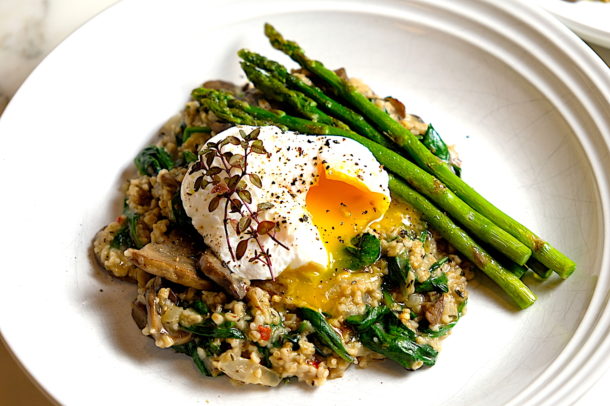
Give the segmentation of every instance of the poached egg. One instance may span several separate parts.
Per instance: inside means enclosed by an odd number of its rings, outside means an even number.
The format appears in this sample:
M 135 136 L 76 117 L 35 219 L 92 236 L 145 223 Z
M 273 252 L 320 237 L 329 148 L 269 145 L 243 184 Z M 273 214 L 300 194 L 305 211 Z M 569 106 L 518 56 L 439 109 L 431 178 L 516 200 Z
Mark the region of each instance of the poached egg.
M 223 200 L 213 211 L 209 205 L 216 195 L 212 184 L 196 188 L 196 182 L 203 172 L 190 168 L 182 183 L 181 194 L 184 207 L 194 226 L 203 237 L 205 242 L 227 266 L 235 274 L 248 279 L 272 279 L 287 271 L 292 275 L 299 273 L 306 275 L 328 275 L 341 267 L 342 260 L 346 257 L 345 249 L 353 238 L 363 232 L 369 225 L 383 217 L 390 204 L 387 174 L 367 148 L 352 140 L 337 136 L 316 136 L 299 134 L 274 127 L 236 126 L 216 135 L 207 142 L 217 143 L 228 137 L 242 138 L 242 133 L 248 134 L 260 127 L 258 138 L 268 153 L 252 153 L 248 155 L 246 168 L 247 174 L 255 174 L 259 181 L 255 183 L 250 176 L 243 177 L 251 197 L 251 203 L 245 203 L 239 213 L 225 212 L 225 204 Z M 257 211 L 257 207 L 266 207 L 256 215 L 256 222 L 271 221 L 277 225 L 271 233 L 258 236 L 259 243 L 253 239 L 248 242 L 244 255 L 238 260 L 232 253 L 246 234 L 238 234 L 235 226 L 244 215 Z M 243 146 L 226 143 L 221 151 L 244 155 Z M 262 261 L 253 259 L 261 252 L 261 247 L 268 252 L 272 265 L 271 269 Z M 211 165 L 222 167 L 223 161 L 217 155 Z M 231 168 L 230 176 L 242 171 L 238 168 Z

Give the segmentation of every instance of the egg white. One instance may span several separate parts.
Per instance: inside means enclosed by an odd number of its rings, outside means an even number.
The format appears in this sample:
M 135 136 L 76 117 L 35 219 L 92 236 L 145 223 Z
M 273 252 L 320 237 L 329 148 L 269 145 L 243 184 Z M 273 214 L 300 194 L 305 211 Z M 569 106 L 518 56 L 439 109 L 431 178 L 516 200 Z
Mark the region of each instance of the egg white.
M 257 219 L 274 221 L 280 226 L 274 237 L 289 249 L 282 247 L 267 236 L 260 236 L 259 240 L 271 255 L 273 275 L 265 264 L 259 261 L 251 261 L 259 247 L 251 240 L 245 254 L 240 260 L 233 260 L 230 253 L 224 227 L 224 207 L 222 203 L 213 213 L 208 210 L 209 203 L 215 195 L 211 192 L 212 185 L 194 191 L 194 184 L 201 172 L 190 173 L 190 168 L 182 183 L 181 196 L 186 213 L 192 220 L 193 225 L 203 237 L 205 242 L 234 273 L 248 279 L 269 279 L 286 270 L 299 268 L 309 264 L 323 268 L 328 266 L 329 257 L 325 247 L 306 207 L 306 196 L 311 186 L 315 184 L 321 167 L 328 173 L 334 173 L 341 177 L 356 179 L 372 192 L 386 195 L 389 203 L 388 175 L 365 147 L 351 139 L 335 136 L 310 136 L 282 130 L 276 127 L 260 127 L 259 137 L 269 154 L 251 154 L 248 158 L 247 169 L 249 173 L 256 173 L 262 181 L 262 187 L 258 188 L 245 178 L 252 196 L 251 208 L 255 211 L 258 203 L 272 203 L 273 207 L 259 214 Z M 257 127 L 235 126 L 217 135 L 209 141 L 218 142 L 229 136 L 240 137 L 240 130 L 249 133 Z M 230 245 L 234 251 L 240 239 L 233 227 L 228 227 Z M 243 154 L 242 147 L 228 144 L 222 150 Z M 242 217 L 237 213 L 229 213 L 228 218 L 237 221 Z M 216 158 L 213 165 L 220 165 L 220 159 Z

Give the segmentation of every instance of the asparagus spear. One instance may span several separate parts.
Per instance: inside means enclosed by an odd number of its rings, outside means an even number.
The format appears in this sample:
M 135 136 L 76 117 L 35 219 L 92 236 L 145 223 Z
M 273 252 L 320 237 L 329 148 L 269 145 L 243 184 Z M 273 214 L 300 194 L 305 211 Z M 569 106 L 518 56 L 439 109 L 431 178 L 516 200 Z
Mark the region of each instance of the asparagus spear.
M 328 113 L 336 117 L 352 127 L 354 131 L 383 145 L 388 146 L 391 143 L 359 114 L 337 102 L 328 96 L 320 89 L 307 83 L 295 76 L 289 73 L 287 69 L 279 63 L 268 59 L 261 55 L 242 49 L 237 53 L 242 59 L 270 73 L 274 78 L 292 88 L 298 90 L 309 97 Z
M 439 210 L 423 197 L 393 175 L 391 175 L 389 184 L 392 192 L 421 212 L 423 216 L 444 238 L 464 255 L 503 289 L 514 302 L 522 309 L 526 308 L 535 302 L 536 297 L 529 289 L 516 275 L 505 269 L 485 251 L 461 229 Z
M 279 110 L 269 111 L 240 100 L 236 99 L 228 93 L 218 90 L 203 88 L 197 88 L 192 91 L 192 96 L 197 100 L 206 108 L 212 111 L 219 117 L 231 123 L 246 125 L 274 125 L 284 129 L 289 129 L 308 134 L 331 135 L 338 135 L 347 137 L 356 136 L 352 131 L 288 115 Z
M 526 264 L 528 268 L 534 272 L 538 277 L 544 280 L 544 279 L 548 279 L 552 273 L 552 270 L 549 269 L 544 265 L 538 261 L 534 258 L 530 258 L 527 262 Z
M 266 110 L 235 99 L 228 95 L 216 90 L 200 88 L 193 91 L 193 96 L 217 115 L 224 118 L 233 119 L 227 115 L 226 106 L 235 108 L 230 111 L 240 109 L 239 115 L 233 122 L 240 124 L 254 124 L 262 121 L 281 125 L 300 132 L 315 134 L 340 135 L 354 140 L 366 146 L 380 163 L 387 169 L 400 176 L 439 205 L 483 241 L 489 244 L 517 263 L 524 264 L 530 256 L 531 251 L 509 234 L 472 209 L 435 178 L 395 152 L 353 132 L 294 117 L 278 112 L 271 112 Z M 224 104 L 218 105 L 213 100 L 226 100 Z M 252 116 L 252 123 L 242 117 Z
M 258 89 L 268 98 L 288 105 L 305 117 L 313 121 L 319 122 L 342 128 L 348 128 L 345 124 L 329 116 L 325 113 L 317 108 L 317 103 L 299 92 L 288 89 L 282 83 L 258 70 L 255 66 L 247 62 L 241 62 L 242 69 L 248 78 L 254 85 Z
M 405 150 L 420 167 L 435 175 L 443 182 L 458 196 L 476 210 L 505 230 L 531 249 L 535 258 L 545 265 L 559 274 L 562 278 L 566 278 L 574 272 L 576 266 L 574 262 L 524 226 L 516 221 L 489 202 L 453 172 L 449 165 L 434 155 L 408 130 L 394 120 L 386 113 L 378 108 L 352 86 L 326 67 L 320 62 L 308 58 L 297 43 L 285 40 L 270 24 L 265 24 L 265 34 L 269 39 L 273 47 L 283 52 L 331 87 L 337 94 L 389 136 L 396 144 Z
M 394 149 L 395 145 L 392 141 L 382 135 L 359 114 L 331 98 L 320 89 L 303 81 L 298 77 L 289 73 L 287 69 L 279 63 L 268 59 L 262 55 L 243 49 L 237 53 L 244 61 L 260 69 L 264 70 L 276 80 L 274 84 L 275 89 L 269 88 L 265 90 L 272 92 L 276 90 L 280 93 L 289 92 L 289 88 L 298 90 L 331 115 L 337 117 L 350 125 L 352 130 L 390 149 Z M 420 140 L 432 153 L 450 165 L 456 174 L 460 175 L 460 168 L 451 162 L 448 148 L 440 136 L 430 123 L 426 132 Z M 305 117 L 309 116 L 307 111 L 300 111 Z

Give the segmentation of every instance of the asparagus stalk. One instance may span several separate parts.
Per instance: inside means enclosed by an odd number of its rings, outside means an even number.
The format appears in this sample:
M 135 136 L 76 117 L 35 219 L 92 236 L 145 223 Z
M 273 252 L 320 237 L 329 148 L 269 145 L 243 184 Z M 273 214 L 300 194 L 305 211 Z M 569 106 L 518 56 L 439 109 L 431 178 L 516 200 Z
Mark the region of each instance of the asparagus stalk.
M 317 103 L 299 92 L 295 91 L 289 89 L 276 79 L 260 71 L 253 65 L 243 60 L 241 64 L 242 69 L 248 78 L 254 85 L 258 89 L 268 98 L 288 105 L 293 109 L 311 120 L 342 128 L 348 128 L 345 124 L 329 116 L 325 113 L 317 108 Z
M 216 90 L 200 88 L 193 91 L 193 96 L 217 115 L 226 119 L 232 119 L 226 113 L 227 105 L 232 112 L 231 107 L 237 107 L 241 112 L 236 119 L 242 121 L 233 121 L 239 124 L 255 124 L 261 121 L 268 123 L 275 123 L 300 132 L 312 134 L 340 135 L 355 140 L 368 148 L 375 157 L 384 167 L 400 176 L 446 211 L 465 227 L 474 233 L 478 238 L 496 249 L 515 262 L 522 265 L 530 258 L 531 252 L 527 247 L 483 216 L 473 210 L 440 182 L 429 174 L 397 153 L 351 131 L 309 121 L 277 112 L 271 112 L 266 110 L 235 99 L 228 95 Z M 244 114 L 253 116 L 251 123 L 243 119 Z M 224 104 L 216 104 L 214 100 L 226 101 Z
M 574 262 L 524 226 L 516 221 L 496 207 L 479 194 L 452 171 L 448 164 L 434 155 L 408 130 L 394 120 L 386 113 L 378 108 L 352 86 L 326 67 L 320 62 L 308 58 L 297 43 L 285 40 L 270 24 L 265 24 L 265 34 L 269 39 L 273 47 L 283 52 L 327 84 L 342 98 L 350 104 L 366 118 L 375 124 L 384 132 L 399 146 L 405 150 L 420 167 L 435 175 L 443 182 L 458 196 L 476 210 L 487 217 L 500 227 L 515 237 L 532 250 L 534 257 L 546 266 L 558 273 L 560 277 L 566 278 L 574 272 L 576 266 Z
M 261 55 L 242 49 L 237 53 L 241 58 L 257 67 L 266 71 L 279 81 L 285 84 L 290 88 L 298 90 L 310 98 L 314 101 L 329 114 L 333 115 L 347 124 L 356 132 L 385 146 L 389 146 L 391 143 L 359 114 L 337 102 L 328 96 L 320 89 L 305 82 L 297 77 L 289 73 L 287 69 L 279 63 L 268 59 Z
M 526 285 L 514 274 L 503 267 L 480 247 L 476 242 L 439 210 L 422 196 L 416 192 L 395 176 L 390 174 L 390 187 L 393 193 L 420 211 L 425 219 L 450 243 L 502 288 L 507 294 L 521 309 L 525 309 L 535 302 L 536 297 Z
M 526 264 L 528 268 L 534 272 L 538 277 L 544 280 L 549 278 L 553 271 L 538 261 L 534 258 L 530 258 Z
M 279 110 L 271 111 L 255 106 L 243 101 L 236 99 L 231 95 L 222 91 L 204 88 L 197 88 L 192 91 L 192 96 L 197 100 L 206 108 L 212 111 L 219 117 L 229 122 L 245 125 L 274 125 L 284 129 L 291 129 L 305 134 L 336 135 L 351 137 L 357 135 L 350 130 L 330 126 L 326 124 L 312 121 L 288 115 Z
M 298 77 L 289 73 L 284 66 L 261 55 L 242 48 L 238 54 L 244 61 L 266 72 L 276 80 L 275 87 L 284 87 L 276 90 L 281 93 L 290 92 L 289 88 L 297 90 L 327 111 L 329 115 L 337 117 L 347 123 L 353 131 L 370 139 L 390 149 L 395 149 L 395 144 L 380 133 L 359 114 L 331 98 L 320 89 L 303 81 Z M 450 162 L 450 155 L 446 144 L 430 123 L 427 131 L 420 140 L 434 155 L 451 165 L 452 169 L 456 174 L 460 175 L 460 168 Z M 308 117 L 307 111 L 299 111 L 303 116 Z M 266 89 L 272 92 L 274 89 Z

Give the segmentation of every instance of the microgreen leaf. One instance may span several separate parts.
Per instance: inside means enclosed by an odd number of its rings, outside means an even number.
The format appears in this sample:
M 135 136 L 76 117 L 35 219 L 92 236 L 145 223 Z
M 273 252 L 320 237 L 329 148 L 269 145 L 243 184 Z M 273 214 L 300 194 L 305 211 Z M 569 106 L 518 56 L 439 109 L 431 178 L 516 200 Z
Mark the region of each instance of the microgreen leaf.
M 206 167 L 209 168 L 212 164 L 214 160 L 215 156 L 214 151 L 210 151 L 209 153 L 205 155 L 206 161 Z
M 251 173 L 248 175 L 251 183 L 255 186 L 259 188 L 262 188 L 262 181 L 259 175 L 252 173 Z
M 207 208 L 211 212 L 216 210 L 222 202 L 224 206 L 224 228 L 226 240 L 233 260 L 240 260 L 246 253 L 250 240 L 254 240 L 258 248 L 248 260 L 252 262 L 260 261 L 267 267 L 273 279 L 271 256 L 269 249 L 264 247 L 259 237 L 268 234 L 270 239 L 285 249 L 290 249 L 276 238 L 274 233 L 269 234 L 276 227 L 276 223 L 272 221 L 260 221 L 257 216 L 263 211 L 274 206 L 270 203 L 258 203 L 256 212 L 249 207 L 253 200 L 252 194 L 249 189 L 250 184 L 258 188 L 263 188 L 263 181 L 259 174 L 247 172 L 247 165 L 249 153 L 268 154 L 261 139 L 258 139 L 261 130 L 257 128 L 249 133 L 239 129 L 241 139 L 235 136 L 229 136 L 217 143 L 209 141 L 199 153 L 199 158 L 191 167 L 189 175 L 201 170 L 202 174 L 195 180 L 194 189 L 198 190 L 212 184 L 210 191 L 213 195 Z M 247 235 L 237 245 L 233 251 L 228 229 L 233 229 L 239 235 Z M 229 144 L 243 149 L 243 153 L 238 153 L 233 147 L 231 151 L 222 150 Z M 245 182 L 246 175 L 250 182 Z M 229 217 L 229 212 L 235 216 Z
M 267 153 L 266 149 L 265 149 L 262 141 L 260 140 L 256 140 L 252 143 L 251 148 L 252 152 L 259 154 L 265 154 Z
M 237 213 L 241 212 L 241 209 L 243 205 L 241 201 L 241 200 L 234 198 L 235 199 L 231 199 L 230 205 L 231 211 Z
M 249 140 L 257 140 L 260 134 L 261 129 L 257 127 L 251 132 L 250 132 L 249 136 Z
M 250 239 L 244 239 L 239 242 L 236 248 L 236 256 L 237 260 L 239 260 L 244 256 L 248 246 L 249 240 Z
M 221 197 L 220 195 L 215 195 L 210 201 L 208 208 L 209 212 L 211 212 L 215 211 L 218 207 L 220 203 Z
M 257 233 L 260 235 L 265 235 L 275 228 L 276 224 L 275 222 L 271 221 L 263 221 L 258 224 L 257 229 Z
M 228 141 L 227 142 L 233 145 L 240 145 L 240 141 L 237 137 L 233 136 L 228 136 L 228 137 L 224 139 Z
M 252 218 L 248 216 L 245 216 L 240 219 L 238 223 L 237 229 L 237 233 L 240 234 L 244 232 L 250 226 L 252 222 Z
M 229 163 L 232 167 L 243 168 L 243 167 L 245 163 L 244 155 L 239 154 L 235 154 L 229 159 Z
M 257 206 L 257 210 L 259 211 L 263 211 L 268 210 L 274 207 L 274 206 L 272 203 L 268 202 L 264 202 L 262 203 L 258 203 Z
M 239 197 L 246 203 L 250 204 L 251 202 L 252 204 L 252 198 L 251 194 L 248 190 L 244 189 L 237 191 Z
M 209 176 L 213 177 L 213 176 L 221 173 L 222 171 L 223 170 L 219 167 L 215 166 L 211 167 L 210 167 L 207 172 L 206 175 Z
M 211 190 L 211 193 L 221 195 L 226 193 L 230 191 L 229 187 L 224 183 L 221 182 L 216 184 L 215 185 Z

